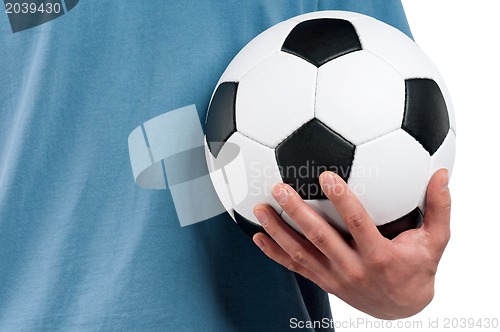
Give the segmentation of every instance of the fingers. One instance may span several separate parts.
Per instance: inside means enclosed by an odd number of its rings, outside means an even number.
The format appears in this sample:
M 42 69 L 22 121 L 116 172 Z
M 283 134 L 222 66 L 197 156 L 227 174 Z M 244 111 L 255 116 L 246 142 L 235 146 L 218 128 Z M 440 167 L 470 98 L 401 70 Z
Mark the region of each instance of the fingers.
M 294 263 L 317 273 L 325 273 L 329 264 L 328 259 L 316 248 L 309 242 L 303 238 L 282 220 L 270 206 L 266 205 L 259 205 L 255 208 L 254 213 L 261 224 L 269 235 L 273 238 L 276 243 L 287 255 Z M 285 267 L 289 268 L 286 264 Z M 274 247 L 269 248 L 274 249 Z M 290 264 L 290 262 L 285 263 Z
M 347 264 L 353 258 L 354 254 L 349 246 L 335 229 L 327 222 L 310 206 L 288 185 L 284 184 L 279 184 L 274 187 L 272 192 L 274 197 L 283 209 L 299 228 L 307 239 L 328 258 L 340 264 L 344 263 Z
M 334 205 L 350 232 L 357 246 L 362 251 L 369 252 L 377 248 L 379 243 L 384 240 L 380 233 L 363 206 L 356 196 L 352 193 L 343 179 L 333 172 L 323 172 L 320 177 L 320 183 L 325 194 Z
M 432 177 L 428 185 L 426 199 L 426 211 L 424 216 L 424 220 L 422 228 L 430 234 L 431 238 L 437 249 L 442 252 L 448 243 L 450 236 L 450 224 L 451 198 L 448 186 L 448 171 L 445 169 L 440 169 Z
M 321 279 L 318 274 L 310 270 L 303 265 L 299 264 L 291 258 L 289 254 L 274 241 L 263 233 L 258 233 L 253 236 L 254 243 L 264 252 L 264 254 L 271 259 L 287 268 L 289 270 L 298 273 L 307 278 L 311 280 L 317 284 L 321 284 Z

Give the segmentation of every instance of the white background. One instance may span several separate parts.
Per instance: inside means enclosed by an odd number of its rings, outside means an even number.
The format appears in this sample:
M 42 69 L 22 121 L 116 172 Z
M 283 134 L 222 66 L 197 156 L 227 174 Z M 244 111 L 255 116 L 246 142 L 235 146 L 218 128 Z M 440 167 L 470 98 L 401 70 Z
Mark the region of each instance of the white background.
M 500 105 L 500 0 L 402 0 L 415 40 L 439 68 L 446 81 L 453 99 L 457 120 L 457 153 L 450 186 L 452 197 L 452 238 L 443 257 L 438 271 L 433 302 L 419 314 L 401 322 L 411 325 L 414 321 L 421 322 L 422 327 L 410 328 L 397 326 L 398 322 L 392 322 L 392 327 L 377 328 L 381 330 L 423 331 L 438 331 L 428 327 L 429 319 L 433 321 L 439 320 L 439 330 L 443 330 L 445 319 L 462 318 L 500 318 L 500 196 L 497 191 L 500 186 Z M 366 319 L 376 325 L 379 321 L 352 308 L 331 295 L 333 316 L 337 324 L 348 324 L 349 320 Z M 337 327 L 336 331 L 361 331 L 378 329 L 361 324 L 356 328 Z M 490 331 L 494 330 L 475 327 L 472 331 Z

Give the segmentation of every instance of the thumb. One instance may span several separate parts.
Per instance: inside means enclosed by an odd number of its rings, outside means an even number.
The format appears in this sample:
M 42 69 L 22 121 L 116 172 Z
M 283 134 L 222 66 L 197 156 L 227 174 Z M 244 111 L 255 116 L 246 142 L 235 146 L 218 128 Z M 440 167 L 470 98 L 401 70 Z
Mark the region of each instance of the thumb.
M 448 186 L 449 177 L 448 170 L 444 169 L 440 169 L 432 177 L 428 185 L 426 197 L 426 210 L 422 228 L 430 234 L 431 240 L 442 252 L 450 239 L 450 224 L 451 198 Z

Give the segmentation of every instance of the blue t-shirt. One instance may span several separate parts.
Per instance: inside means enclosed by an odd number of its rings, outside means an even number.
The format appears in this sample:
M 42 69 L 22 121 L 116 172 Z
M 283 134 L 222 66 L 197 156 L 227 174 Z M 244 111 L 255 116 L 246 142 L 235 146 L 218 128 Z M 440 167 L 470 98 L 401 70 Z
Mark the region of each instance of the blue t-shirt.
M 204 119 L 209 99 L 219 77 L 234 55 L 251 39 L 270 26 L 304 12 L 327 9 L 351 10 L 374 16 L 410 34 L 400 1 L 387 0 L 327 1 L 310 0 L 84 1 L 54 1 L 54 10 L 60 5 L 61 14 L 40 18 L 48 22 L 39 25 L 21 21 L 15 13 L 1 12 L 0 18 L 0 331 L 60 330 L 65 331 L 93 330 L 190 331 L 288 331 L 291 317 L 303 321 L 332 317 L 326 292 L 266 258 L 252 242 L 226 214 L 181 229 L 169 190 L 144 190 L 134 183 L 126 140 L 133 129 L 157 115 L 191 104 L 196 104 L 200 119 Z

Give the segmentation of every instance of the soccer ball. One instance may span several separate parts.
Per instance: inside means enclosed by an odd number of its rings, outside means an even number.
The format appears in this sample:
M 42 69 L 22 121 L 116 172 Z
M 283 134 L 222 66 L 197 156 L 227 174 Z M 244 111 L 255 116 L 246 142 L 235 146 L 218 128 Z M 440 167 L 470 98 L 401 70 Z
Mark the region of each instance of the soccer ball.
M 298 229 L 291 219 L 272 198 L 271 189 L 274 184 L 282 182 L 290 184 L 308 204 L 345 236 L 348 231 L 338 213 L 321 191 L 318 178 L 323 171 L 330 170 L 341 176 L 361 201 L 382 235 L 391 238 L 406 230 L 418 227 L 422 224 L 427 184 L 432 174 L 440 168 L 447 168 L 451 174 L 455 152 L 455 120 L 451 101 L 443 79 L 433 64 L 414 42 L 400 31 L 371 17 L 355 13 L 339 11 L 323 11 L 301 15 L 280 23 L 263 32 L 242 49 L 229 65 L 218 82 L 210 103 L 206 121 L 205 152 L 212 182 L 222 204 L 240 226 L 250 235 L 263 230 L 252 211 L 258 203 L 270 204 L 292 228 Z

